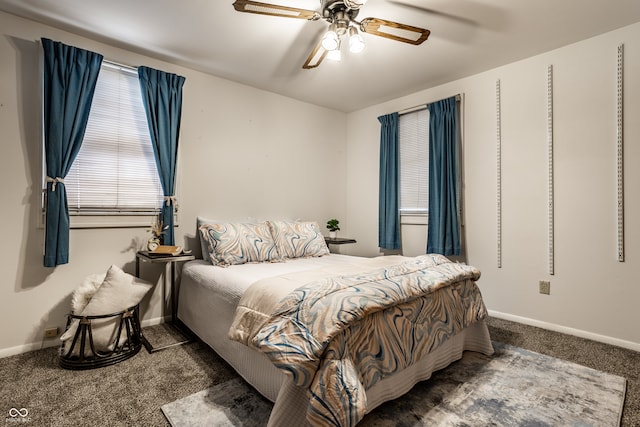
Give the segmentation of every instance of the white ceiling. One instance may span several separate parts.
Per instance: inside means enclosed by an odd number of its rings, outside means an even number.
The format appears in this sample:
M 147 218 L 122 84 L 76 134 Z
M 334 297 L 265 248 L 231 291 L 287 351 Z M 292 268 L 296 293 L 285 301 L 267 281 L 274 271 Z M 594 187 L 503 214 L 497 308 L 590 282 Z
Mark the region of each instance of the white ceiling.
M 512 62 L 640 21 L 640 0 L 368 0 L 357 18 L 374 17 L 430 29 L 432 34 L 424 44 L 415 46 L 363 33 L 367 49 L 357 55 L 344 52 L 342 62 L 324 61 L 317 69 L 303 70 L 302 65 L 328 25 L 325 21 L 308 21 L 236 12 L 229 0 L 0 0 L 0 10 L 32 19 L 115 45 L 235 81 L 329 108 L 349 112 Z M 320 0 L 270 0 L 274 4 L 313 10 L 319 10 Z

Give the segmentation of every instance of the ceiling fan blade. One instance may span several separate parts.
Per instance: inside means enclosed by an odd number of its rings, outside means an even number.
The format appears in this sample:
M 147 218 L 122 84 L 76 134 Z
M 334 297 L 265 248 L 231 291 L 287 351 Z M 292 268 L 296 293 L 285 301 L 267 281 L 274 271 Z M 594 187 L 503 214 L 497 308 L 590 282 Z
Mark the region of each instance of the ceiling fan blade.
M 473 28 L 478 27 L 487 28 L 496 31 L 502 31 L 506 29 L 510 22 L 507 15 L 507 11 L 503 8 L 491 6 L 485 2 L 481 2 L 474 0 L 458 0 L 454 1 L 446 0 L 425 0 L 421 1 L 411 0 L 385 0 L 388 2 L 403 7 L 424 12 L 436 17 L 441 17 L 459 24 L 469 26 Z M 430 7 L 423 6 L 419 3 L 429 3 Z M 437 35 L 440 36 L 440 30 Z
M 464 24 L 473 26 L 477 26 L 476 22 L 470 19 L 450 13 L 443 12 L 443 11 L 414 4 L 410 1 L 404 0 L 386 0 L 389 2 L 397 5 L 403 7 L 427 13 L 431 15 L 442 17 L 446 19 L 458 22 Z
M 418 45 L 424 42 L 430 36 L 430 30 L 425 29 L 395 22 L 376 18 L 365 18 L 360 23 L 360 27 L 363 32 L 415 45 Z
M 233 4 L 236 11 L 281 17 L 294 18 L 309 20 L 316 20 L 320 18 L 320 14 L 315 11 L 290 7 L 252 1 L 250 0 L 236 0 Z
M 327 54 L 327 50 L 322 46 L 322 41 L 320 41 L 313 50 L 303 65 L 302 69 L 309 69 L 316 68 L 323 61 Z

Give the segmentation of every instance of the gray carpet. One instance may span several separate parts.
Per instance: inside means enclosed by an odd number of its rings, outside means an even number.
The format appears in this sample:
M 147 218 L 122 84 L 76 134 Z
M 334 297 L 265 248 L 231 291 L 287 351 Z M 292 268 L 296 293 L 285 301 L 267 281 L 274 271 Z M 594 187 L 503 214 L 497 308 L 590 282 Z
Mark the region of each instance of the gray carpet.
M 49 348 L 0 359 L 0 414 L 0 420 L 7 417 L 11 408 L 28 408 L 31 426 L 65 427 L 70 426 L 123 426 L 168 427 L 169 423 L 160 409 L 163 405 L 238 377 L 228 365 L 203 343 L 196 342 L 150 354 L 143 350 L 132 358 L 113 366 L 87 371 L 70 371 L 59 368 L 57 349 Z M 623 427 L 640 426 L 640 353 L 515 323 L 491 318 L 488 322 L 492 339 L 576 363 L 627 378 L 627 393 L 621 423 Z M 165 327 L 160 325 L 145 329 L 147 337 L 153 333 L 163 337 Z M 365 418 L 364 423 L 375 413 L 388 411 L 386 405 L 382 405 Z
M 552 426 L 563 425 L 605 427 L 619 426 L 627 382 L 624 378 L 530 351 L 500 343 L 494 343 L 495 355 L 489 356 L 472 352 L 466 352 L 461 360 L 437 373 L 428 381 L 422 382 L 404 396 L 387 404 L 385 410 L 374 412 L 361 426 L 395 425 L 432 426 Z M 220 427 L 266 427 L 271 404 L 242 381 L 234 379 L 161 407 L 173 427 L 213 426 Z

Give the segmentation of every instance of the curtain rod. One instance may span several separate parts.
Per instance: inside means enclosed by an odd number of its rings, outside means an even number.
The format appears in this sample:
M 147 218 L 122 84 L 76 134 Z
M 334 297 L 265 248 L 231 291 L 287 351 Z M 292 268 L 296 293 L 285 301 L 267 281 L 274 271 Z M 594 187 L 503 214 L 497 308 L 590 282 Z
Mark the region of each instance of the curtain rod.
M 116 68 L 120 68 L 121 70 L 128 71 L 133 73 L 137 73 L 137 67 L 120 63 L 107 59 L 103 59 L 103 64 Z
M 422 110 L 428 108 L 425 106 L 429 103 L 425 103 L 423 104 L 407 108 L 398 112 L 399 115 L 402 115 Z M 461 94 L 457 94 L 456 93 L 455 98 L 457 102 L 460 102 L 462 97 Z M 431 101 L 434 102 L 438 102 L 436 101 Z

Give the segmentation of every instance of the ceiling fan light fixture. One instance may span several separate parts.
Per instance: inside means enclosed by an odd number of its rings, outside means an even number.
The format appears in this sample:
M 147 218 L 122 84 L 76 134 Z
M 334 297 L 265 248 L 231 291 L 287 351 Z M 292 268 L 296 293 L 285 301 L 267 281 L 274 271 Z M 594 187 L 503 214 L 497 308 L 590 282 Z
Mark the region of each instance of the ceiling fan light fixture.
M 325 50 L 329 51 L 333 51 L 339 48 L 339 37 L 336 31 L 336 27 L 335 23 L 332 23 L 329 28 L 329 29 L 325 34 L 322 39 L 322 46 Z
M 359 53 L 363 51 L 365 46 L 363 39 L 355 27 L 349 27 L 349 48 L 350 52 L 355 53 Z

